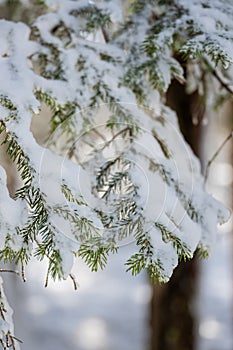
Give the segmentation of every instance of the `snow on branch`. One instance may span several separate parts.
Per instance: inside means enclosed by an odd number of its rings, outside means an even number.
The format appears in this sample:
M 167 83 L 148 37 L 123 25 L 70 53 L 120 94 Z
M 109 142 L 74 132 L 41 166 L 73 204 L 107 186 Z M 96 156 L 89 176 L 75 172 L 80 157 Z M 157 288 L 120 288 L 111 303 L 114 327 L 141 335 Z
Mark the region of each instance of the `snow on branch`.
M 17 167 L 22 183 L 14 198 L 10 198 L 6 186 L 6 176 L 4 170 L 0 171 L 1 200 L 0 205 L 1 230 L 0 255 L 4 261 L 13 261 L 24 266 L 33 254 L 40 260 L 48 258 L 48 275 L 55 279 L 71 277 L 76 287 L 74 276 L 70 274 L 74 256 L 81 256 L 93 271 L 105 267 L 109 253 L 116 253 L 121 245 L 135 240 L 137 249 L 126 263 L 127 268 L 135 275 L 145 268 L 152 279 L 167 282 L 179 261 L 192 258 L 195 251 L 199 248 L 205 256 L 212 245 L 217 224 L 228 219 L 229 213 L 224 207 L 205 192 L 199 162 L 182 137 L 175 113 L 166 106 L 165 94 L 173 78 L 186 85 L 184 59 L 201 66 L 206 59 L 223 71 L 232 63 L 233 51 L 233 6 L 222 0 L 189 3 L 181 0 L 171 1 L 133 1 L 127 14 L 118 1 L 92 1 L 45 0 L 47 10 L 31 25 L 0 20 L 0 68 L 1 72 L 0 89 L 0 130 L 8 154 Z M 40 111 L 43 104 L 47 105 L 50 115 L 50 134 L 43 147 L 38 144 L 31 131 L 32 117 L 41 118 Z

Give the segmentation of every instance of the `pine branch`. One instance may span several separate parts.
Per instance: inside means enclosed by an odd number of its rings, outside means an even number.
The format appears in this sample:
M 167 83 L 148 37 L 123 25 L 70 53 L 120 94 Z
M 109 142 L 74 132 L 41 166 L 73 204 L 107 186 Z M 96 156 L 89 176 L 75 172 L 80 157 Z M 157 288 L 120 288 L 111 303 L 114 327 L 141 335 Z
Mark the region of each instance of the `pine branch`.
M 132 3 L 133 7 L 122 26 L 115 22 L 111 27 L 112 1 L 98 2 L 86 5 L 76 1 L 70 1 L 68 7 L 62 4 L 53 13 L 52 27 L 50 13 L 39 18 L 31 29 L 20 24 L 1 23 L 1 28 L 9 34 L 2 37 L 3 46 L 10 49 L 2 54 L 2 63 L 9 77 L 9 84 L 1 84 L 2 93 L 0 97 L 1 116 L 0 131 L 4 137 L 3 143 L 7 148 L 7 152 L 17 167 L 24 184 L 16 193 L 15 200 L 20 199 L 27 204 L 28 218 L 23 227 L 15 227 L 15 232 L 22 240 L 22 247 L 15 251 L 11 243 L 12 235 L 7 231 L 4 248 L 0 253 L 0 257 L 5 261 L 14 261 L 22 265 L 22 278 L 25 279 L 24 267 L 33 253 L 32 244 L 36 242 L 36 256 L 41 260 L 46 256 L 49 260 L 48 273 L 46 279 L 46 286 L 50 275 L 54 278 L 63 278 L 62 252 L 75 253 L 76 249 L 63 247 L 58 230 L 52 223 L 52 216 L 62 219 L 77 242 L 82 241 L 78 253 L 93 271 L 106 266 L 108 254 L 117 250 L 118 242 L 131 235 L 136 239 L 138 250 L 126 263 L 129 269 L 134 275 L 145 269 L 153 280 L 167 281 L 174 266 L 172 261 L 168 269 L 162 258 L 167 247 L 171 248 L 174 256 L 185 259 L 192 257 L 187 236 L 183 237 L 169 209 L 165 213 L 169 223 L 173 223 L 178 230 L 174 232 L 162 221 L 157 221 L 151 230 L 147 230 L 148 223 L 154 222 L 153 215 L 144 208 L 146 201 L 143 180 L 136 168 L 137 161 L 142 167 L 153 191 L 163 182 L 166 186 L 169 204 L 174 197 L 185 214 L 186 224 L 197 225 L 204 233 L 197 246 L 202 247 L 208 246 L 204 237 L 212 227 L 204 217 L 208 209 L 216 219 L 224 210 L 214 208 L 210 199 L 203 191 L 200 184 L 194 179 L 195 196 L 189 193 L 189 184 L 184 178 L 184 184 L 178 181 L 172 162 L 176 162 L 176 145 L 166 128 L 169 122 L 180 136 L 173 113 L 164 104 L 163 96 L 174 77 L 184 83 L 183 70 L 177 59 L 178 53 L 190 60 L 208 55 L 215 64 L 221 62 L 225 68 L 233 60 L 229 56 L 228 44 L 232 42 L 230 25 L 216 21 L 219 27 L 207 31 L 197 16 L 193 16 L 191 7 L 184 2 L 139 0 Z M 81 164 L 84 170 L 94 174 L 91 181 L 95 203 L 92 211 L 81 195 L 75 193 L 74 183 L 67 178 L 56 184 L 61 200 L 56 206 L 50 197 L 50 193 L 42 190 L 38 181 L 39 171 L 32 166 L 37 163 L 35 152 L 28 151 L 31 145 L 22 140 L 27 134 L 18 130 L 23 118 L 28 118 L 23 125 L 30 125 L 30 116 L 43 102 L 48 106 L 51 114 L 49 142 L 47 146 Z M 206 65 L 210 68 L 210 72 L 230 94 L 232 89 L 224 80 L 218 70 L 207 60 Z M 112 115 L 105 115 L 106 126 L 96 127 L 98 120 L 97 114 L 104 102 Z M 115 145 L 120 136 L 122 141 L 113 158 L 106 161 L 106 148 Z M 11 32 L 16 33 L 19 27 L 25 35 L 23 43 L 26 49 L 22 51 Z M 207 164 L 206 179 L 210 166 L 228 140 L 225 140 Z M 161 240 L 162 254 L 153 239 L 153 229 Z M 146 153 L 156 153 L 158 144 L 162 152 L 159 159 L 155 160 Z M 39 68 L 35 74 L 28 64 L 29 60 Z M 157 107 L 148 112 L 144 107 L 154 105 L 154 92 Z M 95 42 L 101 31 L 105 42 Z M 73 282 L 75 289 L 77 285 L 73 275 L 66 274 Z M 87 158 L 79 156 L 88 147 Z M 199 3 L 199 10 L 206 12 L 204 4 Z M 144 126 L 149 132 L 148 138 L 143 135 Z M 143 151 L 139 150 L 138 144 L 141 136 L 142 144 Z M 194 178 L 199 178 L 198 170 L 194 169 Z M 100 224 L 101 229 L 96 229 L 95 220 Z M 155 205 L 152 192 L 150 205 Z M 81 134 L 83 139 L 78 143 L 77 139 Z M 17 62 L 21 64 L 22 70 L 17 68 Z M 190 161 L 195 161 L 190 151 Z M 20 93 L 25 86 L 27 93 Z M 227 13 L 224 8 L 221 18 Z M 150 113 L 158 117 L 149 118 Z M 96 217 L 90 220 L 90 213 Z
M 112 239 L 108 242 L 101 238 L 94 237 L 86 242 L 81 244 L 81 245 L 78 251 L 78 256 L 80 256 L 86 263 L 92 271 L 96 272 L 99 268 L 102 269 L 106 266 L 109 253 L 116 253 L 118 250 L 113 239 Z

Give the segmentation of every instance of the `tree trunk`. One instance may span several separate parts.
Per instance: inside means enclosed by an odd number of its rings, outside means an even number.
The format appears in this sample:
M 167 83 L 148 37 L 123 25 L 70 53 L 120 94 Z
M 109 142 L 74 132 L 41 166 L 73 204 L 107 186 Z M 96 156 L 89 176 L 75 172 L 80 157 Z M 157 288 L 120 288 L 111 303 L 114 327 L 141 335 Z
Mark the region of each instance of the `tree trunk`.
M 182 262 L 176 269 L 171 279 L 168 284 L 162 286 L 157 284 L 153 286 L 153 293 L 151 307 L 151 345 L 150 350 L 194 350 L 194 339 L 195 323 L 192 305 L 196 289 L 197 271 L 197 261 L 194 259 L 188 262 Z M 184 86 L 174 80 L 169 89 L 167 95 L 167 102 L 169 106 L 177 112 L 182 133 L 196 155 L 199 155 L 200 137 L 201 130 L 199 121 L 201 120 L 204 113 L 204 107 L 197 92 L 187 96 Z M 193 120 L 198 122 L 194 125 Z

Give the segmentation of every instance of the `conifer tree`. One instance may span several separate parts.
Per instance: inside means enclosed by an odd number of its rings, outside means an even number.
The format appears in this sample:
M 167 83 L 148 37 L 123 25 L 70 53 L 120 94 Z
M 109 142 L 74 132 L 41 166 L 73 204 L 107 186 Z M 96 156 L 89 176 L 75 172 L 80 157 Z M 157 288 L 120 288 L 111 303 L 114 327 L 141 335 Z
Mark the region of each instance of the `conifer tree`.
M 123 2 L 118 0 L 87 1 L 83 0 L 46 0 L 33 3 L 25 2 L 34 13 L 42 13 L 30 24 L 0 19 L 0 132 L 3 136 L 7 154 L 17 166 L 21 184 L 12 199 L 8 194 L 5 170 L 0 166 L 0 184 L 1 190 L 0 211 L 1 233 L 0 259 L 5 262 L 13 262 L 21 266 L 22 272 L 34 254 L 39 260 L 48 259 L 48 274 L 46 278 L 61 279 L 71 278 L 76 286 L 75 279 L 71 272 L 74 257 L 80 256 L 94 272 L 105 267 L 109 253 L 116 253 L 121 245 L 127 242 L 135 242 L 135 253 L 125 262 L 126 269 L 134 275 L 145 269 L 152 280 L 167 282 L 179 261 L 192 258 L 195 250 L 207 257 L 213 241 L 217 224 L 226 221 L 229 215 L 228 211 L 205 190 L 205 180 L 201 174 L 199 162 L 182 137 L 175 113 L 166 104 L 166 92 L 174 78 L 182 83 L 190 92 L 197 88 L 207 106 L 210 98 L 218 104 L 228 98 L 232 92 L 230 87 L 231 67 L 233 56 L 233 6 L 229 0 L 195 0 L 191 2 L 183 0 L 135 0 Z M 0 328 L 2 349 L 16 346 L 10 320 L 11 314 L 1 286 Z M 45 104 L 49 110 L 49 135 L 43 144 L 38 144 L 31 131 L 32 117 L 41 118 L 40 111 Z

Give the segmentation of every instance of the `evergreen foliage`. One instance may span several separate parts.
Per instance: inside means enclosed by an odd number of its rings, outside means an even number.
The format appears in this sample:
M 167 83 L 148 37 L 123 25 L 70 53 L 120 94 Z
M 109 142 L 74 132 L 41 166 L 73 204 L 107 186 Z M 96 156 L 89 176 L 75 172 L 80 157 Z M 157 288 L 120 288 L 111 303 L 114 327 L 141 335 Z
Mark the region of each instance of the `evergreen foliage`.
M 126 1 L 45 0 L 26 4 L 37 17 L 32 24 L 0 20 L 0 59 L 1 78 L 0 89 L 0 130 L 7 153 L 16 165 L 22 183 L 16 192 L 14 198 L 10 198 L 6 185 L 6 174 L 0 166 L 0 185 L 1 189 L 0 214 L 1 225 L 0 258 L 5 262 L 14 262 L 22 265 L 22 272 L 33 254 L 40 260 L 48 258 L 48 278 L 59 279 L 70 277 L 75 281 L 71 271 L 74 256 L 80 256 L 93 271 L 104 268 L 110 253 L 116 253 L 122 244 L 134 242 L 136 251 L 126 262 L 127 270 L 135 275 L 145 268 L 152 280 L 167 282 L 179 261 L 192 258 L 197 248 L 204 256 L 209 252 L 217 224 L 228 220 L 228 211 L 210 195 L 206 193 L 199 163 L 182 137 L 175 113 L 166 105 L 166 92 L 173 78 L 184 84 L 189 92 L 198 89 L 204 100 L 208 98 L 207 80 L 225 91 L 220 98 L 228 99 L 230 92 L 227 88 L 231 72 L 230 67 L 233 55 L 233 5 L 227 0 L 198 1 L 173 0 L 165 1 L 154 0 L 148 1 L 140 0 Z M 32 117 L 40 118 L 40 110 L 45 104 L 48 108 L 50 116 L 49 124 L 50 130 L 47 140 L 42 146 L 37 143 L 30 129 Z M 1 342 L 3 349 L 15 346 L 12 327 L 5 317 L 5 298 L 1 288 Z

